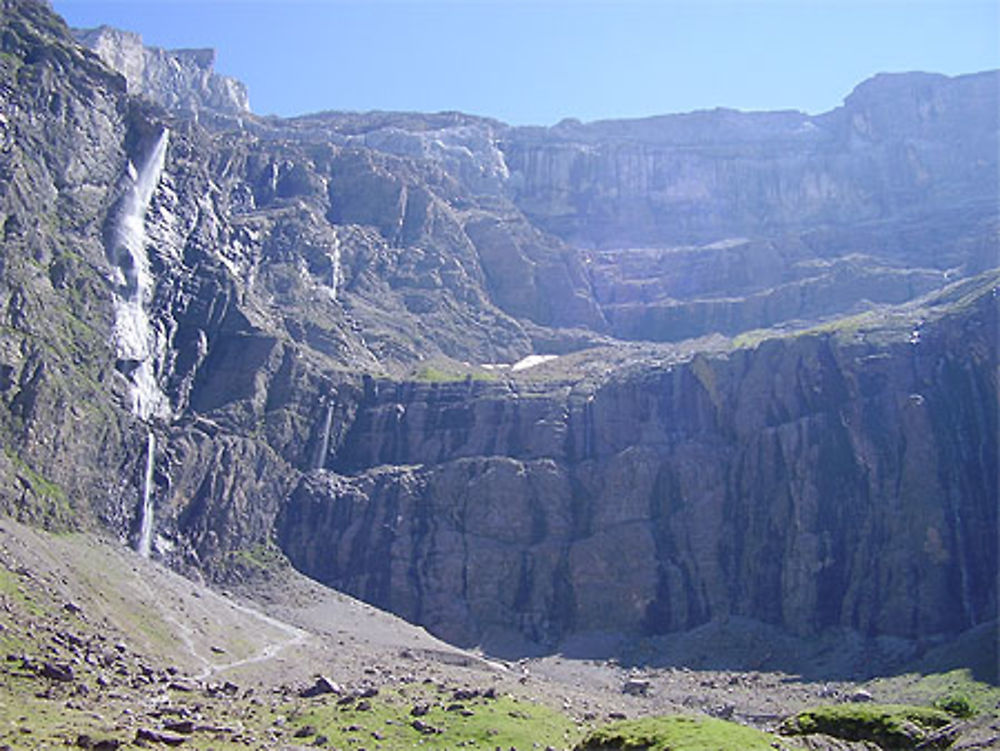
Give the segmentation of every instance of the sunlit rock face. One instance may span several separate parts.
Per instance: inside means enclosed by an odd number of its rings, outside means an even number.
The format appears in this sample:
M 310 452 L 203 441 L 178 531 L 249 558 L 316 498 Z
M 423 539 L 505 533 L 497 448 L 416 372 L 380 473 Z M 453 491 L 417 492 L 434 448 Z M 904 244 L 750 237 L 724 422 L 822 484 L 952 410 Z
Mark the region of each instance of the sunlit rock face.
M 250 113 L 248 91 L 241 81 L 214 72 L 215 51 L 211 49 L 188 49 L 168 50 L 144 46 L 141 35 L 104 26 L 95 29 L 75 30 L 73 35 L 81 44 L 95 52 L 105 64 L 125 77 L 130 94 L 146 97 L 169 109 L 180 110 L 196 115 L 201 109 L 234 115 Z
M 277 547 L 301 570 L 468 644 L 502 632 L 549 644 L 585 630 L 664 633 L 731 616 L 748 616 L 803 634 L 834 627 L 917 639 L 960 632 L 996 610 L 996 408 L 997 76 L 884 76 L 865 82 L 835 111 L 822 115 L 717 111 L 644 120 L 522 128 L 458 113 L 325 113 L 289 120 L 253 116 L 240 87 L 211 73 L 208 55 L 143 50 L 134 36 L 100 29 L 85 50 L 44 4 L 2 0 L 0 74 L 0 477 L 0 509 L 53 527 L 101 526 L 174 567 L 221 580 L 243 575 L 253 552 Z M 122 247 L 122 210 L 132 196 L 137 209 Z
M 897 303 L 941 285 L 947 276 L 990 268 L 996 263 L 998 168 L 998 77 L 992 72 L 955 78 L 926 74 L 880 75 L 859 85 L 840 108 L 815 117 L 796 112 L 746 113 L 723 109 L 635 120 L 582 123 L 567 120 L 551 128 L 517 128 L 505 133 L 502 146 L 510 173 L 507 192 L 532 223 L 589 252 L 585 255 L 595 297 L 612 333 L 622 338 L 673 341 L 714 331 L 730 332 L 848 311 L 873 303 Z
M 879 222 L 924 220 L 962 209 L 984 215 L 997 186 L 997 74 L 992 72 L 955 78 L 926 74 L 880 75 L 858 86 L 838 109 L 815 117 L 792 111 L 748 113 L 722 109 L 636 120 L 588 122 L 565 121 L 551 128 L 510 129 L 502 144 L 510 174 L 509 189 L 519 207 L 539 226 L 581 246 L 600 248 L 656 247 L 708 243 L 727 238 L 766 236 Z M 926 248 L 905 250 L 908 261 L 929 263 Z

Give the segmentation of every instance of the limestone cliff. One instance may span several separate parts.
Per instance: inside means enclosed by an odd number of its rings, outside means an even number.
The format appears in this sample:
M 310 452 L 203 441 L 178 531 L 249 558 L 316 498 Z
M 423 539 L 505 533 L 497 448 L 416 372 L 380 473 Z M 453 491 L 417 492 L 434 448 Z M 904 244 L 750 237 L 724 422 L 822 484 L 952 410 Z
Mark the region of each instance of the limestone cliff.
M 304 479 L 280 513 L 277 540 L 298 568 L 461 642 L 473 643 L 507 629 L 550 644 L 572 632 L 614 629 L 650 633 L 681 630 L 726 616 L 750 616 L 806 635 L 831 626 L 905 637 L 962 631 L 995 615 L 996 435 L 997 276 L 992 274 L 923 306 L 885 316 L 865 316 L 795 337 L 778 337 L 712 355 L 666 350 L 657 362 L 587 377 L 587 363 L 571 357 L 548 364 L 545 380 L 439 384 L 371 383 L 329 467 Z
M 927 74 L 880 75 L 858 86 L 838 109 L 815 117 L 796 112 L 747 113 L 723 109 L 642 119 L 588 123 L 565 121 L 551 128 L 521 128 L 508 131 L 501 146 L 510 172 L 508 189 L 524 212 L 541 226 L 574 243 L 595 248 L 657 247 L 717 241 L 724 238 L 770 236 L 821 228 L 929 218 L 962 208 L 979 217 L 992 216 L 989 206 L 997 192 L 998 73 L 990 72 L 953 78 Z M 908 261 L 925 261 L 927 250 L 906 249 Z
M 551 128 L 517 128 L 505 132 L 501 145 L 510 174 L 504 188 L 531 221 L 576 246 L 594 251 L 587 258 L 593 292 L 612 333 L 621 338 L 675 341 L 716 331 L 731 332 L 910 299 L 942 284 L 948 275 L 973 273 L 996 264 L 998 169 L 998 73 L 989 72 L 953 78 L 927 74 L 880 75 L 859 85 L 840 108 L 815 117 L 796 112 L 746 113 L 723 109 L 634 120 L 588 123 L 566 121 Z
M 42 2 L 0 0 L 0 445 L 0 509 L 54 527 L 98 526 L 168 564 L 212 577 L 233 576 L 246 552 L 277 547 L 309 573 L 466 643 L 506 630 L 546 643 L 584 630 L 670 631 L 731 615 L 751 616 L 803 634 L 833 626 L 915 638 L 959 632 L 996 614 L 996 521 L 996 75 L 876 77 L 828 115 L 705 113 L 637 121 L 524 129 L 462 114 L 326 113 L 285 121 L 248 114 L 241 88 L 212 74 L 208 56 L 145 50 L 127 33 L 99 31 L 94 55 Z M 531 353 L 563 355 L 532 370 L 510 367 Z
M 240 81 L 214 72 L 215 52 L 210 49 L 190 49 L 168 50 L 145 46 L 140 35 L 105 26 L 94 29 L 74 30 L 74 36 L 81 44 L 95 52 L 105 64 L 125 77 L 129 93 L 146 97 L 167 109 L 183 111 L 195 116 L 202 110 L 233 115 L 248 114 L 250 110 L 247 88 Z

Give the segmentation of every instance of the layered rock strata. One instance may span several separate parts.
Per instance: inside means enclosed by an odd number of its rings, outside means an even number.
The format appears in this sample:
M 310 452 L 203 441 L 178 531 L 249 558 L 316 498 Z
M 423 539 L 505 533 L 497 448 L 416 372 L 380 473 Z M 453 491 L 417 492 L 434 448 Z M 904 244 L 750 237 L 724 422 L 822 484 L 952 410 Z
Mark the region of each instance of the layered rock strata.
M 940 318 L 921 310 L 887 323 L 865 317 L 841 328 L 782 338 L 711 356 L 673 353 L 663 361 L 595 378 L 571 379 L 572 361 L 542 381 L 434 384 L 370 383 L 332 463 L 301 482 L 278 517 L 278 542 L 299 569 L 466 644 L 512 629 L 536 641 L 555 643 L 571 632 L 610 630 L 649 634 L 682 630 L 728 616 L 748 616 L 806 635 L 832 626 L 907 638 L 960 631 L 993 617 L 996 609 L 996 392 L 997 280 L 982 281 L 966 308 Z
M 460 114 L 326 113 L 290 120 L 255 117 L 236 85 L 214 76 L 207 55 L 142 51 L 132 36 L 101 30 L 93 53 L 40 1 L 0 0 L 0 477 L 0 509 L 52 527 L 95 526 L 132 541 L 147 539 L 151 556 L 201 575 L 225 579 L 258 551 L 279 547 L 301 569 L 466 643 L 510 629 L 542 643 L 598 628 L 659 633 L 733 615 L 756 617 L 802 634 L 834 626 L 909 637 L 953 633 L 991 618 L 996 603 L 996 377 L 997 75 L 877 77 L 828 115 L 705 113 L 648 120 L 524 129 Z M 122 212 L 154 156 L 156 168 L 127 254 L 118 253 Z M 122 300 L 142 335 L 138 357 L 122 348 Z M 152 413 L 134 409 L 139 376 L 159 405 Z M 508 366 L 531 354 L 563 356 L 522 373 Z M 124 296 L 122 281 L 142 271 L 142 295 Z

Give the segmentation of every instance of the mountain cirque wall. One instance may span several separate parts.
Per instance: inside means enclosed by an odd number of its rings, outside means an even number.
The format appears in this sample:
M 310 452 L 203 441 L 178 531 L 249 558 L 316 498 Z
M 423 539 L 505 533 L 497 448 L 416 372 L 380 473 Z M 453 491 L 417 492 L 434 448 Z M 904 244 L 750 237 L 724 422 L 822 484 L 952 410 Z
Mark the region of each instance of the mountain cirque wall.
M 54 527 L 100 526 L 135 544 L 145 490 L 156 513 L 153 555 L 175 567 L 222 579 L 276 544 L 303 571 L 468 644 L 505 629 L 547 643 L 576 632 L 609 628 L 660 634 L 731 614 L 752 616 L 805 634 L 834 625 L 913 638 L 959 631 L 996 614 L 996 525 L 996 279 L 972 274 L 996 265 L 996 97 L 997 76 L 875 78 L 829 116 L 700 114 L 645 121 L 525 130 L 462 114 L 326 113 L 288 120 L 254 117 L 236 85 L 215 76 L 205 55 L 142 51 L 143 88 L 136 89 L 137 39 L 117 31 L 79 32 L 102 50 L 100 58 L 77 45 L 69 29 L 40 2 L 2 0 L 0 23 L 0 315 L 0 509 Z M 150 344 L 144 361 L 122 356 L 113 343 L 119 287 L 115 237 L 138 173 L 161 142 L 167 150 L 139 232 L 153 283 L 141 309 Z M 627 154 L 644 138 L 647 151 L 698 153 L 720 177 L 677 223 L 665 204 L 644 218 L 636 213 L 649 172 L 613 188 L 603 154 Z M 802 336 L 750 335 L 668 345 L 627 344 L 609 337 L 670 341 L 870 308 L 872 302 L 903 303 L 942 288 L 938 297 Z M 459 366 L 468 379 L 435 373 L 434 363 L 510 363 L 536 351 L 565 356 L 524 375 Z M 135 372 L 146 366 L 170 405 L 161 415 L 140 419 L 128 406 Z M 836 177 L 836 190 L 799 196 L 805 173 Z M 932 107 L 909 110 L 909 90 L 930 91 Z M 586 184 L 597 202 L 551 197 Z M 733 195 L 750 173 L 770 176 L 747 194 Z M 173 59 L 179 79 L 151 75 Z M 756 214 L 732 207 L 753 197 Z M 907 127 L 886 134 L 894 117 Z
M 918 317 L 892 331 L 878 327 L 765 340 L 754 348 L 638 368 L 600 380 L 404 385 L 372 382 L 330 470 L 313 473 L 294 492 L 278 518 L 278 542 L 300 570 L 429 627 L 449 639 L 469 643 L 512 629 L 545 644 L 575 632 L 617 630 L 652 634 L 680 630 L 731 615 L 750 616 L 804 635 L 835 626 L 904 637 L 957 632 L 996 615 L 996 277 L 979 289 L 971 308 L 922 325 Z
M 570 119 L 550 128 L 514 128 L 502 133 L 501 145 L 510 175 L 504 188 L 530 222 L 585 250 L 593 291 L 611 332 L 618 338 L 675 341 L 716 331 L 731 333 L 790 320 L 842 313 L 873 303 L 897 303 L 941 286 L 947 276 L 996 266 L 998 171 L 998 75 L 989 72 L 953 78 L 927 73 L 880 75 L 860 84 L 837 109 L 814 117 L 793 111 L 746 113 L 722 109 L 633 120 L 580 123 Z
M 998 73 L 987 72 L 953 78 L 931 74 L 881 74 L 860 84 L 838 109 L 813 117 L 799 112 L 744 112 L 722 109 L 633 120 L 614 120 L 584 124 L 568 119 L 551 128 L 514 128 L 505 133 L 501 144 L 510 174 L 508 189 L 530 220 L 581 247 L 621 248 L 710 243 L 723 238 L 764 236 L 937 215 L 960 206 L 978 207 L 979 216 L 988 216 L 997 191 Z M 927 260 L 922 252 L 900 247 L 910 265 Z

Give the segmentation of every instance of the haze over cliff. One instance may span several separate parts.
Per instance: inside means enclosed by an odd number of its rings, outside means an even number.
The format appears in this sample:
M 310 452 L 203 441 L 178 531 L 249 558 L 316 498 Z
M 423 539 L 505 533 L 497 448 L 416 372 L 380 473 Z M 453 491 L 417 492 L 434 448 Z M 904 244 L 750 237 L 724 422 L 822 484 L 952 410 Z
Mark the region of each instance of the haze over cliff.
M 528 129 L 460 113 L 323 113 L 287 120 L 252 115 L 244 87 L 212 72 L 209 52 L 147 50 L 134 35 L 107 29 L 74 33 L 40 3 L 4 0 L 0 40 L 0 196 L 4 249 L 0 278 L 0 509 L 49 527 L 100 527 L 181 571 L 227 581 L 247 576 L 246 557 L 278 552 L 301 571 L 465 645 L 519 639 L 548 647 L 581 633 L 663 634 L 740 616 L 806 636 L 833 629 L 912 641 L 950 637 L 997 618 L 997 512 L 998 75 L 883 74 L 860 84 L 839 109 L 820 115 L 715 111 Z M 509 367 L 529 355 L 558 355 L 530 369 Z

